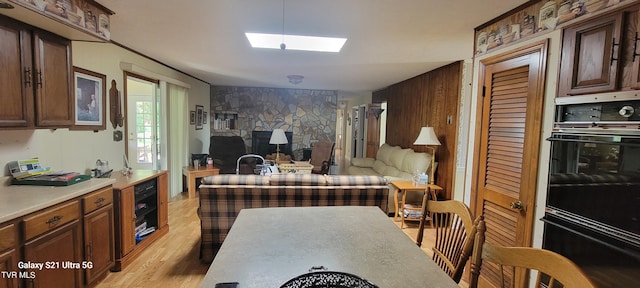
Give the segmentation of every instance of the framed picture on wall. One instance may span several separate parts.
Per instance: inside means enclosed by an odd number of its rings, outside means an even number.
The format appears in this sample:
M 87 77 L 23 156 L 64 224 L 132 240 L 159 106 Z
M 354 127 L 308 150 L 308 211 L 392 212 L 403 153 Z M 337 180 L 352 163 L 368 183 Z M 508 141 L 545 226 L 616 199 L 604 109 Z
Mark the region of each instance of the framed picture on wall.
M 74 83 L 75 93 L 74 97 L 75 109 L 74 124 L 71 128 L 77 130 L 106 130 L 106 116 L 105 112 L 106 102 L 106 76 L 101 74 L 80 68 L 74 66 Z
M 195 125 L 196 123 L 196 112 L 194 111 L 190 111 L 190 125 Z
M 196 105 L 196 126 L 196 130 L 201 130 L 203 127 L 204 113 L 204 109 L 202 105 Z
M 208 116 L 207 112 L 203 112 L 203 124 L 207 124 L 208 121 L 207 114 Z

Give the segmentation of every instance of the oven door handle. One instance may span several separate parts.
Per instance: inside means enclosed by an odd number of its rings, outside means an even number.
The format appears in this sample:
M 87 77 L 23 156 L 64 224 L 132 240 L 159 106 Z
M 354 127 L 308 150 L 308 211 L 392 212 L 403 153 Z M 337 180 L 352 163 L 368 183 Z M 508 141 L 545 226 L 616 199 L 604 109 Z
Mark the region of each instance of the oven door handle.
M 595 140 L 575 139 L 576 138 L 569 139 L 553 137 L 553 136 L 546 139 L 547 141 L 556 142 L 567 142 L 588 143 L 600 144 L 615 145 L 621 145 L 635 147 L 640 147 L 640 143 L 625 142 L 607 141 Z

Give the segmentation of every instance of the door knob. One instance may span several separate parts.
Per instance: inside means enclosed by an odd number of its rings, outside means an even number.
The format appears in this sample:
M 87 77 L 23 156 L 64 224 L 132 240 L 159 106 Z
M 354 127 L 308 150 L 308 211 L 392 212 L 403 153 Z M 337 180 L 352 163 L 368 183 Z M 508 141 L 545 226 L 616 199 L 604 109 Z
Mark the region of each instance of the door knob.
M 519 200 L 517 201 L 515 201 L 510 203 L 510 207 L 511 209 L 524 210 L 524 208 L 523 203 Z

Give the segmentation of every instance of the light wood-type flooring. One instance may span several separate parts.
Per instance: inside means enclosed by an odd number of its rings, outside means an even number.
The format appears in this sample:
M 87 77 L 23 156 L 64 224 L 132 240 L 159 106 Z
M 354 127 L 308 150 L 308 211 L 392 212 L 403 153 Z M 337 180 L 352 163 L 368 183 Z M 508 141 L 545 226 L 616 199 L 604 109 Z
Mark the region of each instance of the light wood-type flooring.
M 169 202 L 169 221 L 170 229 L 169 233 L 154 243 L 126 268 L 119 272 L 110 272 L 102 282 L 95 287 L 101 288 L 123 287 L 199 287 L 208 269 L 209 264 L 202 264 L 199 260 L 199 251 L 200 223 L 197 214 L 198 198 L 188 199 L 185 192 Z M 425 229 L 425 235 L 421 249 L 426 253 L 425 257 L 431 257 L 431 249 L 434 237 L 432 229 Z M 417 223 L 409 223 L 402 231 L 415 241 L 418 227 Z M 401 222 L 395 222 L 399 228 Z M 463 282 L 461 286 L 466 286 Z

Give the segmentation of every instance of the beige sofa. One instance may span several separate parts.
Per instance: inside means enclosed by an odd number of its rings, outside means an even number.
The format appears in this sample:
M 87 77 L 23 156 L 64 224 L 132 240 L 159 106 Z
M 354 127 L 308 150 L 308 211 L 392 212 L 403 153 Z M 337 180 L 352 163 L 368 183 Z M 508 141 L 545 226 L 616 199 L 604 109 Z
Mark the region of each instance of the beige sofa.
M 351 164 L 347 169 L 347 174 L 352 175 L 373 175 L 385 177 L 388 181 L 399 180 L 411 180 L 414 174 L 424 172 L 428 174 L 431 162 L 431 154 L 422 152 L 416 152 L 412 149 L 408 148 L 404 149 L 398 146 L 392 146 L 384 143 L 378 150 L 375 158 L 351 158 Z M 388 203 L 389 207 L 388 211 L 393 211 L 394 201 L 393 196 L 394 192 L 390 190 Z

